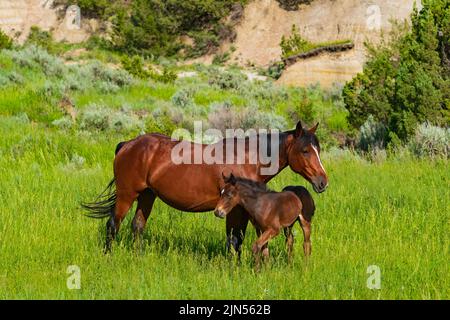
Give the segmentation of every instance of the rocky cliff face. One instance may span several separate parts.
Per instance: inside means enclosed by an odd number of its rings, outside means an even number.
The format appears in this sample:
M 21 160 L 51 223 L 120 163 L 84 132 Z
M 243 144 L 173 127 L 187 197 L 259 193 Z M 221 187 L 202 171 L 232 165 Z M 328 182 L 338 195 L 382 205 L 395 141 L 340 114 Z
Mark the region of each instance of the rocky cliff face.
M 71 9 L 60 13 L 61 8 L 54 8 L 54 0 L 0 0 L 0 28 L 9 35 L 14 38 L 19 42 L 23 42 L 28 36 L 31 26 L 37 26 L 46 31 L 52 30 L 57 41 L 65 40 L 71 42 L 80 42 L 87 39 L 92 28 L 92 24 L 89 20 L 81 22 L 76 11 Z
M 233 60 L 239 64 L 244 65 L 250 62 L 260 66 L 268 66 L 272 61 L 279 60 L 281 53 L 280 45 L 281 36 L 289 36 L 293 23 L 298 27 L 302 36 L 312 42 L 323 42 L 337 40 L 351 39 L 355 43 L 355 48 L 348 52 L 333 54 L 325 54 L 298 62 L 288 68 L 279 80 L 280 83 L 305 86 L 304 85 L 319 83 L 325 87 L 329 87 L 335 82 L 341 83 L 351 79 L 356 73 L 361 72 L 365 57 L 364 41 L 368 40 L 374 42 L 379 41 L 381 32 L 388 32 L 391 26 L 391 19 L 402 20 L 409 18 L 413 8 L 414 0 L 314 0 L 308 5 L 301 5 L 297 11 L 287 11 L 280 8 L 279 3 L 275 0 L 253 0 L 245 9 L 241 22 L 237 27 L 237 37 L 234 45 L 236 49 L 232 56 Z M 228 49 L 226 44 L 223 49 Z
M 336 83 L 343 83 L 362 70 L 365 59 L 364 41 L 368 40 L 374 42 L 379 41 L 381 32 L 388 32 L 391 26 L 390 19 L 403 20 L 409 17 L 415 0 L 313 0 L 309 5 L 301 5 L 298 11 L 287 11 L 281 8 L 276 0 L 253 0 L 245 8 L 241 21 L 236 27 L 237 37 L 233 45 L 237 49 L 233 52 L 231 61 L 243 65 L 250 63 L 260 66 L 267 66 L 272 62 L 280 59 L 281 51 L 279 44 L 282 36 L 289 36 L 293 23 L 298 27 L 303 37 L 312 42 L 323 42 L 336 40 L 351 39 L 356 46 L 350 51 L 333 54 L 325 53 L 318 56 L 298 61 L 287 68 L 278 82 L 283 84 L 303 86 L 318 83 L 325 87 L 329 87 Z M 32 25 L 36 25 L 45 30 L 52 30 L 56 40 L 65 40 L 71 42 L 79 42 L 85 40 L 97 27 L 95 21 L 84 20 L 79 17 L 76 9 L 70 8 L 65 11 L 54 7 L 53 0 L 0 0 L 0 28 L 22 43 L 26 38 Z M 221 52 L 230 49 L 230 43 L 222 45 Z M 199 61 L 211 61 L 213 57 L 207 57 Z

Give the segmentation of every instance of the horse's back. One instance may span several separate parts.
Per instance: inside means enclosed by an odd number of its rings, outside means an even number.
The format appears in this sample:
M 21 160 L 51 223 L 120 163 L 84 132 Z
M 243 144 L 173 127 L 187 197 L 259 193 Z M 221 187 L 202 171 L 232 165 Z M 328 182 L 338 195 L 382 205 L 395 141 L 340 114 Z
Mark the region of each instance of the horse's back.
M 308 190 L 305 187 L 301 186 L 288 186 L 283 189 L 283 191 L 290 191 L 294 193 L 300 200 L 302 203 L 302 211 L 303 215 L 307 218 L 311 218 L 314 214 L 315 210 L 315 204 L 312 196 Z

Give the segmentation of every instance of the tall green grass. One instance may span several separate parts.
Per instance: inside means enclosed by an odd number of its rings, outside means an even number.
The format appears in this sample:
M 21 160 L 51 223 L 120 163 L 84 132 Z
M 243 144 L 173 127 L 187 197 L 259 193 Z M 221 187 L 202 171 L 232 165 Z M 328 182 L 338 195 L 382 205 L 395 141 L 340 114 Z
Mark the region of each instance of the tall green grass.
M 288 126 L 293 126 L 298 117 L 312 121 L 323 120 L 319 130 L 322 146 L 332 139 L 330 133 L 348 131 L 346 115 L 339 92 L 324 93 L 318 88 L 305 89 L 277 87 L 269 83 L 252 83 L 237 81 L 227 73 L 214 79 L 225 86 L 235 85 L 234 89 L 222 90 L 210 80 L 210 74 L 220 70 L 196 68 L 199 78 L 177 80 L 169 84 L 134 79 L 129 85 L 116 86 L 103 79 L 87 85 L 84 77 L 73 78 L 80 70 L 68 67 L 38 50 L 39 56 L 66 71 L 65 75 L 45 76 L 47 64 L 25 67 L 13 62 L 10 52 L 0 51 L 0 141 L 0 298 L 25 299 L 153 298 L 250 299 L 449 299 L 449 186 L 448 159 L 417 159 L 407 156 L 374 157 L 372 163 L 351 153 L 332 149 L 322 157 L 330 177 L 330 187 L 324 194 L 316 195 L 317 211 L 313 223 L 313 254 L 308 261 L 303 258 L 301 231 L 296 227 L 295 257 L 292 265 L 288 265 L 283 236 L 270 242 L 271 262 L 261 273 L 254 273 L 250 245 L 256 238 L 253 228 L 249 226 L 240 264 L 228 257 L 225 247 L 225 221 L 215 218 L 212 213 L 181 213 L 157 200 L 144 235 L 144 251 L 139 253 L 133 244 L 130 226 L 134 208 L 125 221 L 111 254 L 103 255 L 105 221 L 92 220 L 83 216 L 79 203 L 95 198 L 112 177 L 112 163 L 116 144 L 137 135 L 136 130 L 103 130 L 83 127 L 83 113 L 94 105 L 103 107 L 102 112 L 114 115 L 122 112 L 125 119 L 151 122 L 145 129 L 169 130 L 176 125 L 171 121 L 179 116 L 195 118 L 188 112 L 197 111 L 206 120 L 209 111 L 221 104 L 231 104 L 234 112 L 250 111 L 254 114 L 267 113 L 285 117 Z M 307 185 L 301 177 L 287 169 L 269 184 L 277 191 L 288 185 Z M 79 265 L 81 272 L 81 290 L 69 290 L 66 285 L 69 265 Z M 367 289 L 367 269 L 372 264 L 381 268 L 381 290 Z M 66 100 L 70 100 L 76 115 L 75 122 L 68 113 Z M 193 94 L 184 98 L 180 90 L 193 90 Z M 109 70 L 105 77 L 123 74 Z M 55 125 L 54 119 L 62 120 L 67 126 Z M 66 84 L 71 83 L 80 89 L 67 89 Z M 22 52 L 25 61 L 31 57 Z
M 133 210 L 128 216 L 110 255 L 103 255 L 104 222 L 83 217 L 79 201 L 93 199 L 112 177 L 112 163 L 115 145 L 123 137 L 80 133 L 68 134 L 12 116 L 1 116 L 0 122 L 0 299 L 89 299 L 93 298 L 148 299 L 444 299 L 450 298 L 449 267 L 450 179 L 447 160 L 417 160 L 407 157 L 372 163 L 348 153 L 322 155 L 330 178 L 330 188 L 323 194 L 314 196 L 317 206 L 312 233 L 313 253 L 308 261 L 303 258 L 301 232 L 297 225 L 294 264 L 288 264 L 282 235 L 270 242 L 271 262 L 261 273 L 254 273 L 251 254 L 251 244 L 256 238 L 253 228 L 249 225 L 241 263 L 228 259 L 225 248 L 225 221 L 214 217 L 213 213 L 181 213 L 157 200 L 144 235 L 144 251 L 139 253 L 133 245 L 130 227 Z M 288 185 L 306 185 L 302 178 L 286 169 L 269 184 L 277 191 Z M 68 265 L 79 265 L 81 272 L 81 290 L 69 290 L 66 285 Z M 367 289 L 367 269 L 372 264 L 381 268 L 381 290 Z

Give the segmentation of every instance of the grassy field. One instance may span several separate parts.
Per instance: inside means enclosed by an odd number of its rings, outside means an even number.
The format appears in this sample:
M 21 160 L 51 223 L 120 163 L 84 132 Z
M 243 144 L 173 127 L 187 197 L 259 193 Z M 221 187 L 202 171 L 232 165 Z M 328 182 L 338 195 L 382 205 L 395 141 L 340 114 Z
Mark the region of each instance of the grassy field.
M 0 164 L 0 299 L 13 298 L 88 299 L 92 298 L 177 299 L 212 298 L 235 299 L 449 299 L 449 184 L 448 161 L 420 161 L 407 158 L 371 163 L 349 154 L 324 153 L 323 160 L 330 176 L 330 186 L 326 193 L 315 197 L 317 208 L 312 235 L 313 253 L 308 262 L 304 260 L 301 248 L 302 234 L 297 226 L 294 264 L 288 266 L 284 246 L 284 240 L 281 236 L 270 243 L 272 262 L 262 273 L 255 274 L 251 262 L 251 242 L 256 238 L 251 227 L 244 245 L 241 266 L 227 259 L 225 248 L 224 220 L 216 219 L 212 213 L 191 214 L 178 212 L 157 201 L 144 236 L 146 243 L 144 253 L 137 253 L 132 244 L 129 215 L 111 255 L 102 254 L 104 223 L 83 217 L 79 205 L 80 200 L 92 199 L 110 180 L 114 146 L 117 140 L 103 136 L 69 135 L 24 121 L 18 117 L 1 117 L 0 133 L 2 137 Z M 68 265 L 78 265 L 81 271 L 81 290 L 68 290 L 66 285 Z M 381 290 L 369 290 L 366 286 L 368 265 L 378 265 L 381 270 Z M 306 183 L 287 169 L 270 184 L 278 191 L 285 185 Z
M 346 113 L 339 95 L 318 90 L 277 87 L 269 83 L 248 83 L 238 74 L 197 67 L 198 77 L 166 83 L 133 79 L 126 73 L 109 69 L 95 62 L 84 61 L 74 67 L 36 48 L 25 51 L 4 51 L 0 53 L 0 299 L 105 299 L 371 299 L 450 299 L 449 253 L 450 181 L 448 160 L 417 159 L 407 154 L 375 157 L 370 161 L 348 151 L 333 149 L 333 133 L 347 131 Z M 292 127 L 297 118 L 321 121 L 319 135 L 325 149 L 323 161 L 330 177 L 330 187 L 323 195 L 314 195 L 317 205 L 312 234 L 313 254 L 307 262 L 302 255 L 302 231 L 296 226 L 295 258 L 292 265 L 288 264 L 282 235 L 271 242 L 271 263 L 260 273 L 254 273 L 250 245 L 255 239 L 253 228 L 249 227 L 240 265 L 228 258 L 225 248 L 225 221 L 214 217 L 212 213 L 181 213 L 157 201 L 146 229 L 144 252 L 137 252 L 132 241 L 130 222 L 133 214 L 128 216 L 110 255 L 103 255 L 105 221 L 91 220 L 82 215 L 79 202 L 94 199 L 112 177 L 112 161 L 116 144 L 143 131 L 169 131 L 175 126 L 190 126 L 192 120 L 200 119 L 212 125 L 230 121 L 230 107 L 244 125 Z M 306 185 L 303 179 L 287 169 L 269 184 L 277 191 L 288 185 Z M 377 265 L 381 271 L 381 290 L 367 289 L 367 267 Z M 81 290 L 68 290 L 68 266 L 77 265 L 81 273 Z

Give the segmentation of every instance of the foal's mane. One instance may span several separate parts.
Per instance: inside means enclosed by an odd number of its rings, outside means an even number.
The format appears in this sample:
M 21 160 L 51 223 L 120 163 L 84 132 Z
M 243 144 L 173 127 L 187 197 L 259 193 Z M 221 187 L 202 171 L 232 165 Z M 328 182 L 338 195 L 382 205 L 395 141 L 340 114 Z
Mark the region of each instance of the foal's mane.
M 273 191 L 268 188 L 265 183 L 252 180 L 240 177 L 236 177 L 236 185 L 240 185 L 238 186 L 245 187 L 240 191 L 242 192 L 244 196 L 253 198 L 258 196 L 259 194 L 273 192 Z

